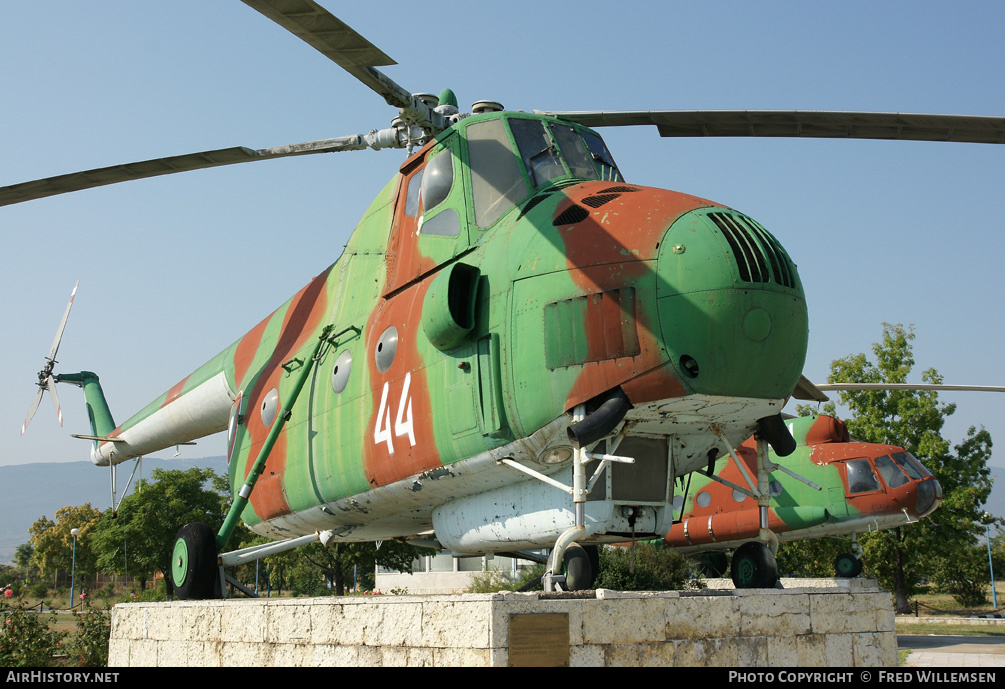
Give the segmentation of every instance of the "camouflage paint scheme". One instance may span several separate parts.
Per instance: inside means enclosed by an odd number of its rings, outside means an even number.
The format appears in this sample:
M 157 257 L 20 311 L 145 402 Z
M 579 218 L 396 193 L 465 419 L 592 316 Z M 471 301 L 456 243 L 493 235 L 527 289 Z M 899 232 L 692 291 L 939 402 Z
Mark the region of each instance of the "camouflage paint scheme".
M 781 542 L 815 537 L 844 535 L 892 528 L 918 520 L 934 511 L 941 502 L 942 493 L 938 481 L 910 454 L 914 476 L 876 469 L 876 458 L 907 452 L 897 446 L 850 441 L 846 427 L 839 419 L 822 416 L 793 418 L 786 422 L 798 444 L 796 451 L 786 459 L 770 458 L 821 487 L 819 491 L 780 471 L 771 474 L 772 486 L 768 526 Z M 758 537 L 759 522 L 757 501 L 701 474 L 693 474 L 689 496 L 685 501 L 680 519 L 666 536 L 665 542 L 686 554 L 731 549 Z M 848 462 L 868 458 L 876 489 L 861 491 L 849 489 Z M 747 485 L 733 459 L 727 456 L 716 461 L 715 475 L 742 486 Z M 756 475 L 756 442 L 750 438 L 735 451 L 752 477 Z M 698 504 L 704 492 L 710 500 L 704 507 Z
M 808 330 L 805 297 L 793 263 L 772 236 L 746 216 L 710 201 L 675 192 L 627 184 L 600 168 L 587 178 L 569 169 L 536 186 L 523 158 L 513 154 L 525 187 L 511 207 L 482 229 L 475 220 L 467 133 L 473 125 L 490 120 L 530 120 L 600 137 L 577 125 L 527 113 L 496 112 L 464 118 L 409 158 L 371 204 L 338 260 L 250 331 L 117 428 L 99 393 L 85 394 L 97 437 L 118 437 L 119 441 L 94 441 L 92 461 L 113 464 L 229 428 L 228 453 L 232 490 L 236 495 L 257 456 L 281 401 L 327 325 L 336 334 L 327 341 L 253 492 L 243 520 L 254 531 L 279 539 L 330 528 L 347 541 L 409 536 L 433 528 L 432 510 L 460 497 L 479 495 L 519 482 L 544 485 L 497 462 L 507 456 L 547 474 L 568 470 L 572 460 L 542 464 L 545 452 L 566 446 L 570 410 L 620 386 L 633 404 L 624 429 L 643 438 L 661 438 L 673 452 L 666 504 L 674 478 L 706 465 L 709 452 L 720 446 L 712 427 L 734 446 L 752 433 L 758 419 L 777 414 L 797 384 L 805 355 Z M 406 213 L 408 180 L 438 154 L 452 156 L 454 183 L 442 203 L 413 217 Z M 457 215 L 456 236 L 422 233 L 437 215 Z M 556 505 L 570 504 L 570 497 L 552 488 Z

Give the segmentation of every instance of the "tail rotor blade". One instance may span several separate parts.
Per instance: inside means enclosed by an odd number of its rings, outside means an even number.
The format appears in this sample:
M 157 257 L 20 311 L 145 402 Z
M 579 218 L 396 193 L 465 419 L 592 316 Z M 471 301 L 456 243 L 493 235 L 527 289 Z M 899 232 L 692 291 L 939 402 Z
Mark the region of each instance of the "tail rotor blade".
M 67 320 L 72 306 L 79 282 L 78 279 L 71 293 L 69 302 L 61 320 L 48 357 L 49 361 L 54 361 Z M 48 383 L 51 394 L 52 393 L 55 400 L 54 387 L 51 382 L 51 376 Z
M 23 435 L 27 427 L 34 415 L 39 405 L 45 389 L 40 386 L 21 429 L 21 435 Z

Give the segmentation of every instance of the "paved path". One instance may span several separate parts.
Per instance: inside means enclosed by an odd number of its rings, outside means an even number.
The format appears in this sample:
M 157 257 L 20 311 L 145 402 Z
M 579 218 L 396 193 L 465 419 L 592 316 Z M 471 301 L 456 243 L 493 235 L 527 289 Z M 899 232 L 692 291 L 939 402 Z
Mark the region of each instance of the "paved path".
M 905 663 L 907 667 L 959 667 L 978 668 L 1005 667 L 1005 637 L 984 637 L 949 635 L 914 635 L 898 634 L 898 650 L 912 650 Z

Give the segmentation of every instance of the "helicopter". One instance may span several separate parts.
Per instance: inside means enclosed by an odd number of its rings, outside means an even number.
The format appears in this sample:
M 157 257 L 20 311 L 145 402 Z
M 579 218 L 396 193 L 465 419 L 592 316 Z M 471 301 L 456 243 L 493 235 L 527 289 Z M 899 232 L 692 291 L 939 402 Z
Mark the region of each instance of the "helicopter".
M 760 456 L 790 453 L 795 445 L 779 413 L 799 385 L 808 332 L 804 291 L 791 257 L 761 223 L 719 203 L 626 182 L 597 128 L 655 124 L 663 136 L 805 136 L 1002 142 L 1003 118 L 803 112 L 516 112 L 486 100 L 462 114 L 452 92 L 414 95 L 377 70 L 391 59 L 315 2 L 245 2 L 320 51 L 399 111 L 392 128 L 265 150 L 235 147 L 68 175 L 0 188 L 0 205 L 161 174 L 315 153 L 400 148 L 410 155 L 370 206 L 339 259 L 275 312 L 134 416 L 116 426 L 94 373 L 56 374 L 54 344 L 27 424 L 43 393 L 59 381 L 83 387 L 91 421 L 92 461 L 106 467 L 227 429 L 234 508 L 217 534 L 204 524 L 183 526 L 173 556 L 175 588 L 182 597 L 209 597 L 218 586 L 215 568 L 238 522 L 289 547 L 314 540 L 436 539 L 436 544 L 456 553 L 512 552 L 553 546 L 549 573 L 556 584 L 582 587 L 592 578 L 581 547 L 666 534 L 671 520 L 672 480 L 710 464 L 723 450 L 758 432 Z M 566 582 L 562 566 L 588 571 L 581 581 Z
M 844 422 L 828 415 L 794 417 L 785 421 L 797 442 L 797 449 L 769 479 L 770 511 L 767 535 L 775 549 L 778 543 L 820 537 L 850 536 L 850 552 L 840 554 L 835 561 L 835 575 L 846 579 L 858 576 L 863 569 L 862 550 L 857 540 L 858 533 L 889 529 L 918 521 L 935 511 L 943 499 L 941 486 L 925 465 L 905 449 L 896 446 L 852 441 Z M 772 586 L 773 582 L 761 580 L 761 573 L 773 574 L 760 563 L 761 549 L 750 545 L 766 535 L 760 532 L 757 482 L 752 479 L 756 466 L 756 442 L 752 437 L 715 463 L 714 474 L 692 473 L 688 488 L 692 493 L 679 501 L 680 517 L 663 541 L 683 554 L 697 558 L 708 576 L 723 576 L 728 571 L 736 588 Z M 726 567 L 726 552 L 733 551 L 731 566 Z

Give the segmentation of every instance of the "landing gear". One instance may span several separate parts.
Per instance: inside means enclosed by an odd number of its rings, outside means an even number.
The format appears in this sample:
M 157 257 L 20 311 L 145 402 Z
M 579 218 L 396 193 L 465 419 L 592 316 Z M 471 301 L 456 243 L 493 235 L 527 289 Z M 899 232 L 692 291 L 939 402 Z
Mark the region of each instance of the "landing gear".
M 219 597 L 219 581 L 215 534 L 209 526 L 200 522 L 192 522 L 184 526 L 178 531 L 172 555 L 170 575 L 174 586 L 175 595 L 182 600 L 199 600 Z
M 861 559 L 850 553 L 845 553 L 838 556 L 835 561 L 835 568 L 836 576 L 840 578 L 854 578 L 861 574 L 863 567 L 863 563 Z
M 563 560 L 563 569 L 566 579 L 566 586 L 569 591 L 589 590 L 595 582 L 599 568 L 599 553 L 595 545 L 584 547 L 574 543 L 566 549 Z
M 704 554 L 700 563 L 701 569 L 701 573 L 707 578 L 720 578 L 725 576 L 730 569 L 726 552 L 712 552 Z
M 775 558 L 770 549 L 762 543 L 755 541 L 751 541 L 740 546 L 732 556 L 731 571 L 731 577 L 736 588 L 774 588 L 779 579 Z

